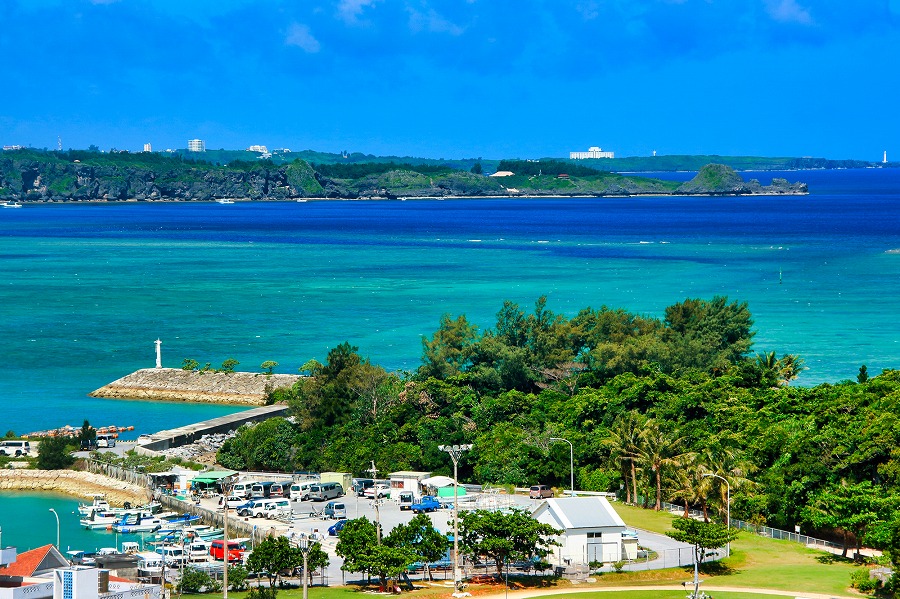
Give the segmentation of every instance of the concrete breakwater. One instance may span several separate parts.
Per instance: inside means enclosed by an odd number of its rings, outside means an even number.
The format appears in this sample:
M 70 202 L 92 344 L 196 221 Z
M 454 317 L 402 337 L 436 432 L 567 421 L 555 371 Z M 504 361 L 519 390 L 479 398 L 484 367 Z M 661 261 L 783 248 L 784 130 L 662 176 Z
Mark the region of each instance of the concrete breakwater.
M 118 399 L 136 399 L 236 404 L 259 406 L 264 405 L 267 392 L 272 389 L 289 387 L 299 380 L 300 375 L 273 374 L 242 372 L 206 372 L 169 368 L 151 368 L 139 370 L 106 385 L 90 393 L 91 397 Z
M 151 495 L 146 487 L 111 478 L 107 476 L 82 471 L 62 470 L 32 470 L 16 469 L 14 470 L 0 470 L 0 490 L 19 490 L 39 492 L 57 492 L 87 499 L 93 494 L 104 493 L 112 505 L 122 505 L 126 501 L 136 505 L 147 502 Z

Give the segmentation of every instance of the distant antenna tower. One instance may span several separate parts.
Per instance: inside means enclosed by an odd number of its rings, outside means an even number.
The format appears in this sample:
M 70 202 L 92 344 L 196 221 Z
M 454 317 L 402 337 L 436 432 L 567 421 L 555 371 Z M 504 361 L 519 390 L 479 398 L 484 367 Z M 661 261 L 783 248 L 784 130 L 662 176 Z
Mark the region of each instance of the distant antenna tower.
M 62 149 L 61 137 L 59 135 L 58 137 L 58 150 L 61 151 Z

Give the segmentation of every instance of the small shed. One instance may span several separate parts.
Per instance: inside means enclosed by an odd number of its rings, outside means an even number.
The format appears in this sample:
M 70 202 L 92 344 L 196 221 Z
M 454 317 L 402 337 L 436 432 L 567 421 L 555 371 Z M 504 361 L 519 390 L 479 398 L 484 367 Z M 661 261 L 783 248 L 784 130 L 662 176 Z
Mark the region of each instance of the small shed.
M 627 555 L 623 541 L 623 534 L 626 530 L 626 525 L 605 497 L 584 496 L 543 500 L 534 510 L 533 517 L 540 522 L 548 524 L 564 531 L 556 539 L 561 545 L 553 548 L 553 560 L 558 564 L 588 564 L 592 562 L 612 563 L 622 559 L 636 559 L 636 544 L 628 544 L 629 553 L 633 551 L 634 555 Z
M 212 470 L 208 471 L 200 472 L 191 480 L 191 488 L 195 490 L 216 490 L 221 491 L 221 482 L 233 477 L 237 474 L 235 471 L 225 470 Z
M 322 483 L 331 482 L 340 483 L 345 494 L 351 490 L 352 486 L 352 476 L 350 473 L 342 472 L 321 472 L 319 479 Z
M 413 492 L 417 499 L 422 495 L 422 481 L 431 477 L 432 472 L 404 471 L 399 471 L 389 474 L 391 497 L 397 497 L 399 492 L 408 491 Z
M 450 477 L 438 475 L 440 476 L 434 476 L 421 480 L 420 484 L 427 493 L 442 499 L 447 498 L 451 499 L 455 496 L 454 483 L 454 479 Z M 466 487 L 459 485 L 455 495 L 458 497 L 466 497 Z

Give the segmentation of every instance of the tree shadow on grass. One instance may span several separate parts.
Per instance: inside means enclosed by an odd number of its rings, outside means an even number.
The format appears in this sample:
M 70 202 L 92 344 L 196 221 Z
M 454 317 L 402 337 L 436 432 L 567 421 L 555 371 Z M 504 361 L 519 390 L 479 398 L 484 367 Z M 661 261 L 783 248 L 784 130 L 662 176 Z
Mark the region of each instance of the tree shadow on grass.
M 815 558 L 818 562 L 823 564 L 846 563 L 851 563 L 854 561 L 850 558 L 834 554 L 828 553 L 826 554 L 820 555 Z
M 740 570 L 729 566 L 721 562 L 718 561 L 714 562 L 702 563 L 699 568 L 699 573 L 711 576 L 725 576 L 737 574 Z

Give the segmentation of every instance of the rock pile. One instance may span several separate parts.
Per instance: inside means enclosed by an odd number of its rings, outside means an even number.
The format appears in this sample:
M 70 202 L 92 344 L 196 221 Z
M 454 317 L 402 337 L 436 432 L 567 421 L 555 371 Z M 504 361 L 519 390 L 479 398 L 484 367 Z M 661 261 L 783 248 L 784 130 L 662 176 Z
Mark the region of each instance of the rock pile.
M 296 375 L 241 372 L 207 372 L 168 368 L 140 369 L 89 394 L 90 396 L 117 399 L 138 399 L 257 405 L 264 405 L 267 390 L 292 386 L 300 377 Z
M 180 446 L 159 451 L 159 453 L 171 458 L 175 457 L 203 463 L 215 464 L 216 453 L 226 440 L 233 437 L 235 432 L 226 433 L 206 434 L 193 443 Z
M 44 492 L 55 491 L 88 499 L 94 494 L 101 493 L 105 494 L 112 505 L 120 505 L 127 501 L 137 505 L 148 501 L 148 490 L 143 487 L 97 474 L 82 471 L 62 470 L 0 470 L 0 490 L 23 490 Z

